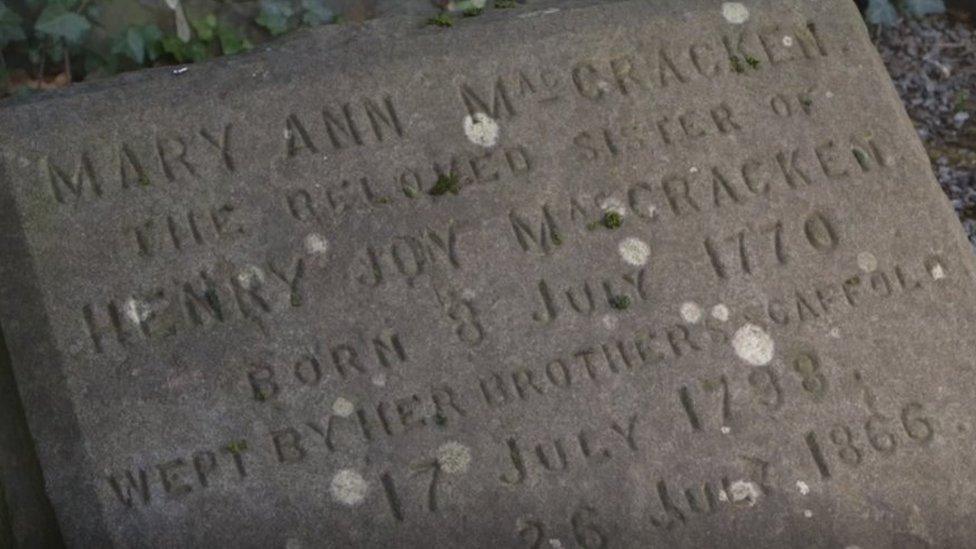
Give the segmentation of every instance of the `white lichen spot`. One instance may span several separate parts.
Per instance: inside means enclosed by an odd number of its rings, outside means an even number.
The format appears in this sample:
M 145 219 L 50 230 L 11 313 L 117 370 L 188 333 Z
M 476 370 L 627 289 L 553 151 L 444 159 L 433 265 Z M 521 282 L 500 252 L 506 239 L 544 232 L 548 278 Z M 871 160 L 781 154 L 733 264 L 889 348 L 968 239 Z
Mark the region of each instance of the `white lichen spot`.
M 466 301 L 470 301 L 476 299 L 476 292 L 471 289 L 467 288 L 461 291 L 461 295 L 462 299 Z
M 352 402 L 345 398 L 340 396 L 333 402 L 332 409 L 333 413 L 337 416 L 345 418 L 351 416 L 355 410 L 355 406 Z
M 367 490 L 367 484 L 363 477 L 356 471 L 351 469 L 342 469 L 336 473 L 331 482 L 330 487 L 330 491 L 333 498 L 338 502 L 348 506 L 355 506 L 360 504 L 364 501 Z
M 613 212 L 618 214 L 623 217 L 627 212 L 623 202 L 614 197 L 610 197 L 603 200 L 599 205 L 601 210 L 605 212 Z
M 680 314 L 684 321 L 691 324 L 697 324 L 701 319 L 702 315 L 702 311 L 697 303 L 689 301 L 684 303 L 680 306 Z
M 729 23 L 738 25 L 746 22 L 750 16 L 748 8 L 742 2 L 725 2 L 722 6 L 722 12 L 723 16 Z
M 378 387 L 383 387 L 386 385 L 387 381 L 385 374 L 381 373 L 377 373 L 371 377 L 371 383 Z
M 874 254 L 867 252 L 862 252 L 857 255 L 857 263 L 859 268 L 866 273 L 870 273 L 876 271 L 878 267 L 878 261 Z
M 732 430 L 731 431 L 731 427 L 727 426 L 722 426 L 720 429 L 721 433 L 726 434 L 730 434 Z
M 732 483 L 730 487 L 730 494 L 733 503 L 746 502 L 750 507 L 756 504 L 761 495 L 761 491 L 759 487 L 756 483 L 751 481 L 740 480 Z
M 469 140 L 475 144 L 484 147 L 493 147 L 496 143 L 498 139 L 500 131 L 499 127 L 496 121 L 484 113 L 479 112 L 472 115 L 465 116 L 463 121 L 464 131 Z
M 845 549 L 861 549 L 861 547 L 857 545 L 848 545 L 850 546 L 846 546 Z
M 307 255 L 324 255 L 328 252 L 329 244 L 327 239 L 321 235 L 313 232 L 306 237 L 304 243 Z
M 729 498 L 727 493 L 724 489 L 720 489 L 718 496 L 718 499 L 722 502 L 727 502 Z
M 803 511 L 803 513 L 804 517 L 808 518 L 812 518 L 813 517 L 813 513 L 812 510 L 808 509 L 807 509 Z
M 454 441 L 450 441 L 440 446 L 437 451 L 437 462 L 442 472 L 449 474 L 455 474 L 464 473 L 468 468 L 471 461 L 471 453 L 468 447 L 460 443 Z
M 135 324 L 140 324 L 146 320 L 152 312 L 152 308 L 148 303 L 131 297 L 125 304 L 125 315 Z
M 694 174 L 699 172 L 699 168 L 692 166 L 689 170 L 690 173 Z
M 930 267 L 929 272 L 931 277 L 935 280 L 943 280 L 946 276 L 945 270 L 941 264 L 935 263 Z
M 794 41 L 792 37 L 787 35 L 788 36 L 784 36 L 782 42 L 785 47 L 792 47 L 794 43 Z
M 762 328 L 751 323 L 747 323 L 737 330 L 732 339 L 732 346 L 738 356 L 744 361 L 754 366 L 764 366 L 773 360 L 775 344 L 770 335 Z
M 251 265 L 244 268 L 238 275 L 238 282 L 245 288 L 249 290 L 264 283 L 264 274 L 262 270 L 256 266 Z
M 835 327 L 829 331 L 830 338 L 831 337 L 835 339 L 839 339 L 841 336 L 841 332 L 839 328 Z
M 648 244 L 641 240 L 635 237 L 629 237 L 621 242 L 618 247 L 618 251 L 625 262 L 634 266 L 643 266 L 648 262 L 650 254 L 650 248 Z
M 645 213 L 648 219 L 652 219 L 656 216 L 657 212 L 657 207 L 652 204 L 648 204 L 645 209 Z
M 605 315 L 602 319 L 603 324 L 606 329 L 612 331 L 617 328 L 618 321 L 615 315 Z
M 725 322 L 729 320 L 730 316 L 730 310 L 726 305 L 722 304 L 718 304 L 713 307 L 711 311 L 711 316 L 715 319 L 721 322 Z
M 796 483 L 797 488 L 801 495 L 806 495 L 810 493 L 810 488 L 808 484 L 802 480 L 798 480 Z
M 556 538 L 552 538 L 548 540 L 548 542 L 549 546 L 554 549 L 562 549 L 564 546 L 560 540 Z
M 825 93 L 825 97 L 829 99 L 831 99 L 834 97 L 834 93 L 832 91 L 828 91 Z

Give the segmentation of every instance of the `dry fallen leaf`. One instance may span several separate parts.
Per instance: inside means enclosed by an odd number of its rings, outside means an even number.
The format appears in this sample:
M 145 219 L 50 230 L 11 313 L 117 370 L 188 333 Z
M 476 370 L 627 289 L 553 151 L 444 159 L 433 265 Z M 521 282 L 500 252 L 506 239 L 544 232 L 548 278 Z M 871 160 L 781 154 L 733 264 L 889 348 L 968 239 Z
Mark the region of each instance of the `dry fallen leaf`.
M 13 93 L 24 87 L 34 90 L 45 90 L 56 89 L 66 87 L 71 84 L 71 78 L 67 72 L 63 72 L 51 77 L 46 77 L 39 79 L 33 77 L 25 71 L 20 69 L 11 71 L 9 78 L 10 88 Z

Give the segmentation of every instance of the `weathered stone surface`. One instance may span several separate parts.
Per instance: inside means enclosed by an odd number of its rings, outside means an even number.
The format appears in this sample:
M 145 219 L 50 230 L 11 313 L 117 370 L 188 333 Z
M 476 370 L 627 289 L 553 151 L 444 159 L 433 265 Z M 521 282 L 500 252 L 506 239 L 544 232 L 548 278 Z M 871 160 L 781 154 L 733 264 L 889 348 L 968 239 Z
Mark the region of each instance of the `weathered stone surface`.
M 673 0 L 660 2 L 536 3 L 433 29 L 405 19 L 326 29 L 271 51 L 177 71 L 153 71 L 0 110 L 3 249 L 2 320 L 49 494 L 67 543 L 77 546 L 632 546 L 665 545 L 846 546 L 971 545 L 974 538 L 973 373 L 976 291 L 971 253 L 855 11 L 848 0 L 720 2 Z
M 0 547 L 52 547 L 60 544 L 59 532 L 53 512 L 44 492 L 41 472 L 29 434 L 5 343 L 0 337 Z

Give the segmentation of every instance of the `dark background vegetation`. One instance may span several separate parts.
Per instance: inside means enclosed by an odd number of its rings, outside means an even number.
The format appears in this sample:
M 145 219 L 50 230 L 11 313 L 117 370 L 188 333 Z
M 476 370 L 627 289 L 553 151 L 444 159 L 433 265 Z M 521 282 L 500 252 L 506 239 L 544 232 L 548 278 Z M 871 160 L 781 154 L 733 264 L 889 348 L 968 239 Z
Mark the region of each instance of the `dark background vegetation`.
M 449 28 L 457 18 L 477 16 L 490 9 L 529 9 L 533 0 L 0 0 L 0 100 L 106 77 L 128 70 L 165 65 L 179 65 L 242 52 L 299 28 L 359 21 L 387 14 L 423 15 L 428 24 Z M 937 175 L 976 246 L 976 80 L 976 0 L 851 0 L 857 2 L 872 32 L 873 37 L 926 147 Z
M 435 4 L 444 11 L 442 17 L 432 17 L 431 24 L 450 26 L 452 17 L 477 15 L 483 9 L 520 7 L 531 0 L 236 0 L 0 0 L 0 97 L 29 93 L 35 90 L 63 87 L 75 82 L 105 77 L 124 71 L 151 66 L 188 63 L 249 50 L 258 44 L 301 27 L 340 23 L 373 17 L 383 12 L 417 12 L 418 6 Z M 945 12 L 945 0 L 857 0 L 871 23 L 894 26 L 903 18 Z M 949 8 L 964 11 L 967 5 L 976 11 L 976 0 L 948 0 Z

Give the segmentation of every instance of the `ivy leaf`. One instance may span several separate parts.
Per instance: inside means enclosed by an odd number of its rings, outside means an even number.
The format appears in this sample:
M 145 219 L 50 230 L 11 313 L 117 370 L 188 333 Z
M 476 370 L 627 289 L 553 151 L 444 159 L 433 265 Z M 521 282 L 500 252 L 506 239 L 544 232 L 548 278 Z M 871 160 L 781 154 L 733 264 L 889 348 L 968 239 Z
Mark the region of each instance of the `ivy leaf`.
M 155 61 L 162 53 L 162 40 L 164 36 L 163 32 L 154 24 L 142 26 L 141 32 L 146 48 L 146 55 L 149 61 Z
M 102 18 L 103 12 L 103 6 L 98 4 L 92 4 L 83 9 L 83 14 L 88 20 L 93 21 L 97 21 Z
M 145 41 L 141 33 L 136 27 L 131 27 L 126 31 L 125 48 L 125 53 L 138 64 L 141 65 L 144 63 L 146 46 Z
M 946 10 L 946 6 L 943 0 L 902 0 L 901 7 L 906 14 L 913 16 L 921 16 L 944 13 Z
M 252 46 L 250 42 L 241 36 L 234 28 L 227 25 L 220 25 L 217 29 L 217 36 L 220 43 L 221 50 L 224 55 L 231 55 L 249 50 Z
M 140 26 L 131 26 L 114 41 L 111 52 L 128 58 L 139 65 L 143 65 L 148 61 L 155 61 L 163 51 L 162 45 L 163 35 L 162 31 L 154 24 Z
M 302 22 L 308 26 L 313 26 L 332 22 L 334 19 L 334 13 L 325 4 L 324 0 L 302 0 L 301 4 L 304 11 L 302 15 Z
M 165 36 L 161 42 L 161 47 L 163 52 L 173 57 L 177 63 L 184 63 L 189 57 L 188 50 L 189 46 L 176 36 Z
M 0 49 L 9 43 L 26 39 L 26 34 L 21 26 L 22 20 L 18 14 L 6 7 L 7 6 L 0 0 Z
M 899 18 L 898 14 L 896 10 L 889 0 L 870 0 L 867 8 L 865 12 L 865 16 L 868 21 L 873 24 L 890 26 L 894 25 L 898 22 Z
M 277 36 L 289 30 L 289 20 L 294 13 L 294 8 L 290 0 L 261 0 L 261 12 L 255 20 L 259 25 L 265 28 L 273 35 Z
M 215 14 L 210 14 L 202 19 L 195 19 L 191 23 L 199 39 L 205 42 L 213 41 L 218 24 Z
M 76 13 L 69 11 L 64 5 L 56 4 L 50 4 L 39 16 L 35 24 L 35 29 L 38 33 L 57 38 L 62 38 L 70 44 L 80 43 L 91 27 L 87 19 Z
M 118 64 L 118 56 L 114 55 L 109 55 L 105 56 L 102 52 L 92 48 L 86 48 L 83 58 L 83 65 L 85 74 L 87 79 L 97 78 L 111 75 L 117 73 L 119 69 Z

